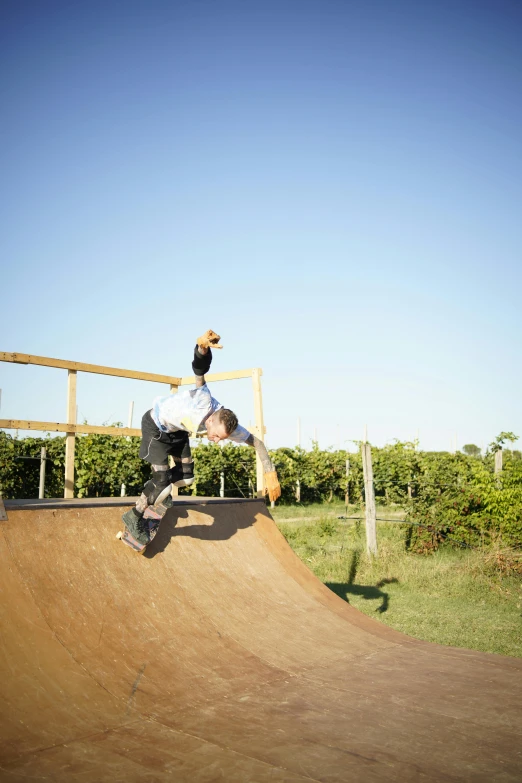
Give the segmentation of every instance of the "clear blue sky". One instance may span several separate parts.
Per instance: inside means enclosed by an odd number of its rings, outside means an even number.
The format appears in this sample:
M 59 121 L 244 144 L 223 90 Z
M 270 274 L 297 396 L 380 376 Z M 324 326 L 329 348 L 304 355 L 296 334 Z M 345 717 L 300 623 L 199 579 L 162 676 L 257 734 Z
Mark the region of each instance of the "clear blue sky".
M 366 424 L 371 442 L 414 439 L 418 430 L 422 449 L 444 449 L 469 442 L 484 446 L 502 429 L 522 434 L 520 345 L 522 334 L 522 7 L 518 1 L 317 0 L 65 1 L 3 0 L 0 13 L 1 136 L 1 349 L 174 375 L 189 374 L 193 339 L 209 326 L 222 334 L 225 350 L 215 356 L 214 372 L 261 365 L 268 446 L 295 445 L 298 415 L 305 447 L 317 430 L 321 448 L 361 438 Z M 1 417 L 65 421 L 65 372 L 0 363 Z M 79 417 L 95 424 L 127 419 L 129 400 L 136 401 L 135 426 L 160 387 L 81 375 L 78 386 Z M 249 381 L 214 385 L 214 396 L 236 410 L 245 425 L 254 418 Z

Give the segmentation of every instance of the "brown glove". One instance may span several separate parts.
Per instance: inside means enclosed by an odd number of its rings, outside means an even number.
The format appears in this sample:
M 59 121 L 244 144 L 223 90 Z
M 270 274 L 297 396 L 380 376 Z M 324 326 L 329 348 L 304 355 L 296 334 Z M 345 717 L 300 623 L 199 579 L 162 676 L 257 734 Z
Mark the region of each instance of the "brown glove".
M 268 493 L 270 501 L 274 501 L 278 499 L 281 495 L 281 490 L 276 471 L 276 470 L 264 473 L 264 491 Z
M 207 330 L 203 335 L 197 338 L 197 345 L 204 348 L 211 348 L 222 349 L 223 346 L 218 344 L 221 338 L 218 334 L 211 330 Z

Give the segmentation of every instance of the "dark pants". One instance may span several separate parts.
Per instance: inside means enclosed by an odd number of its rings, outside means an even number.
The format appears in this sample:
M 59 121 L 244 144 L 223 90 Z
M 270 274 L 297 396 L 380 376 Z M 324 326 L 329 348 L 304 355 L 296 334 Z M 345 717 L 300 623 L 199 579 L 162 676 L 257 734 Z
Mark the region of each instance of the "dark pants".
M 177 463 L 183 458 L 191 458 L 191 451 L 189 441 L 189 434 L 181 429 L 172 433 L 167 433 L 160 430 L 155 423 L 149 409 L 142 418 L 142 438 L 139 455 L 141 458 L 154 465 L 168 465 L 168 455 L 176 458 Z

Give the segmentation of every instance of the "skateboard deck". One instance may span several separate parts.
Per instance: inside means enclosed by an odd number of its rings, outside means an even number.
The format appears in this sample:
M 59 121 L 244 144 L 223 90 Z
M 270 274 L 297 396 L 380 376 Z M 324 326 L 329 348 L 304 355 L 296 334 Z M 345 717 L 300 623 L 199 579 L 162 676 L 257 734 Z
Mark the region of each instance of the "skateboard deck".
M 148 523 L 149 537 L 149 542 L 145 544 L 140 543 L 130 532 L 125 525 L 123 531 L 119 531 L 116 536 L 120 540 L 136 552 L 140 554 L 144 553 L 147 547 L 155 537 L 158 531 L 162 519 L 166 512 L 172 505 L 172 501 L 169 495 L 168 497 L 158 504 L 152 506 L 148 506 L 144 513 L 143 518 Z

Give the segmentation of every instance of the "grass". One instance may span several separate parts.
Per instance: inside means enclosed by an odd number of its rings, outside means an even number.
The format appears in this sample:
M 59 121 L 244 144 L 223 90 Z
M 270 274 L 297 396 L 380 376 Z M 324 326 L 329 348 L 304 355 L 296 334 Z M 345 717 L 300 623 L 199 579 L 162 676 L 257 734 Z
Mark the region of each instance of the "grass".
M 405 552 L 404 526 L 394 522 L 377 522 L 378 558 L 369 558 L 365 548 L 364 521 L 340 520 L 339 515 L 345 515 L 345 506 L 338 503 L 306 506 L 276 507 L 271 512 L 278 526 L 295 552 L 321 581 L 341 597 L 362 612 L 413 637 L 447 645 L 507 655 L 522 657 L 522 581 L 519 576 L 506 572 L 504 555 L 486 550 L 458 550 L 446 547 L 429 556 Z M 400 509 L 377 508 L 377 518 L 400 519 L 404 516 Z M 350 507 L 346 516 L 364 516 L 357 508 Z

